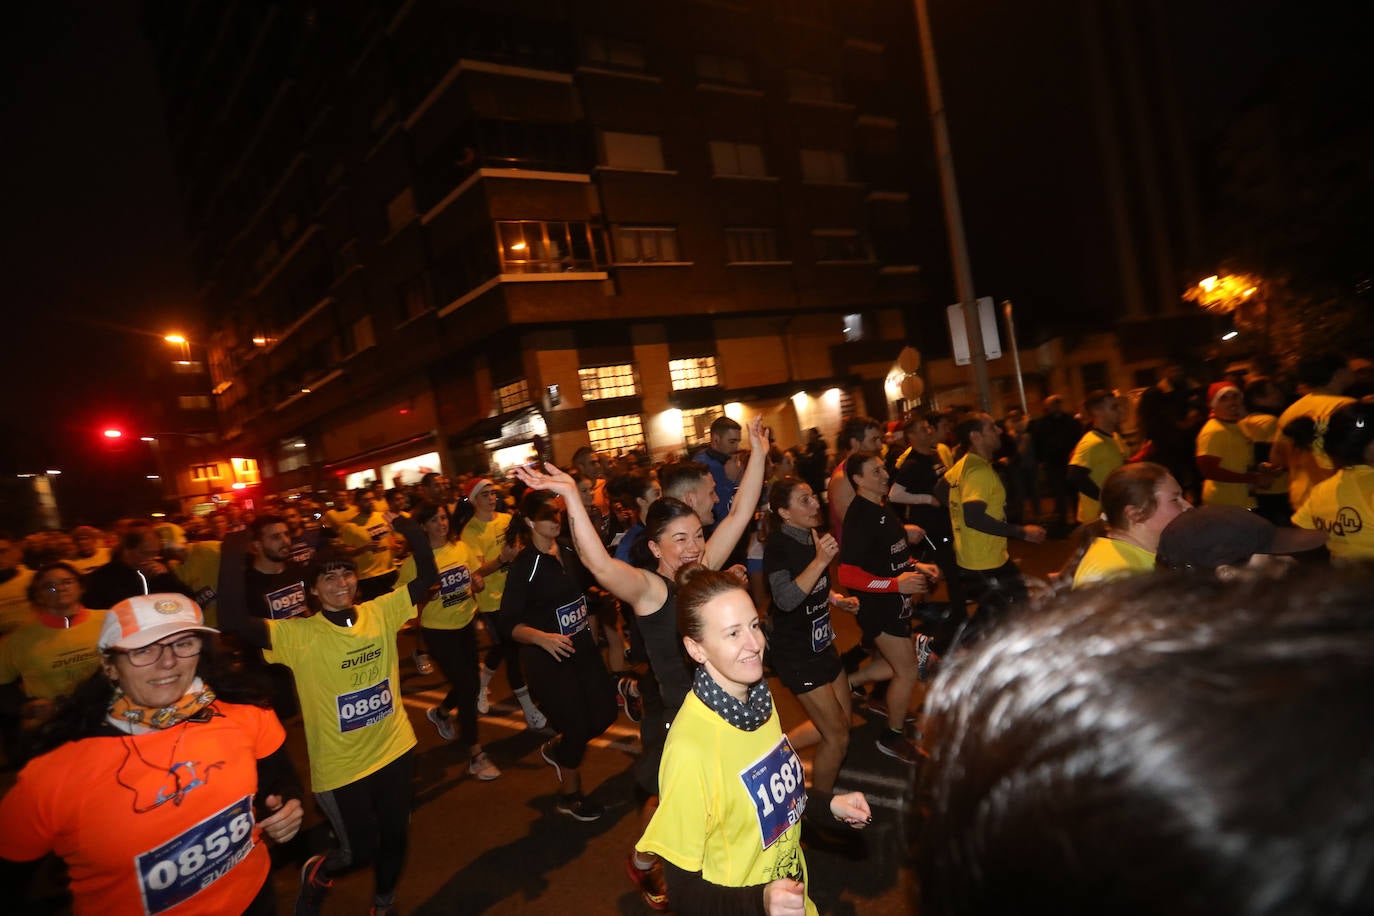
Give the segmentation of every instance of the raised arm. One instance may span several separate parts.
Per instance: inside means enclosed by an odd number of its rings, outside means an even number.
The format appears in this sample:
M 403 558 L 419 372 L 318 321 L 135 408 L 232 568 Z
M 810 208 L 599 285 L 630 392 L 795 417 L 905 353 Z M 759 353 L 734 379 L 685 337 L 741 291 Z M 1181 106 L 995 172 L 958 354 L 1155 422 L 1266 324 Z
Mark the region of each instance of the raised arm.
M 718 569 L 722 567 L 743 535 L 759 504 L 770 444 L 765 432 L 761 413 L 751 421 L 748 428 L 751 452 L 749 460 L 729 512 L 716 527 L 705 547 L 702 563 L 709 568 Z
M 617 598 L 634 606 L 637 612 L 644 605 L 646 614 L 657 609 L 666 597 L 666 587 L 659 577 L 615 559 L 607 551 L 578 494 L 576 484 L 570 476 L 552 465 L 545 464 L 542 470 L 528 465 L 516 466 L 510 473 L 531 488 L 555 492 L 563 498 L 575 549 L 581 562 L 603 587 Z

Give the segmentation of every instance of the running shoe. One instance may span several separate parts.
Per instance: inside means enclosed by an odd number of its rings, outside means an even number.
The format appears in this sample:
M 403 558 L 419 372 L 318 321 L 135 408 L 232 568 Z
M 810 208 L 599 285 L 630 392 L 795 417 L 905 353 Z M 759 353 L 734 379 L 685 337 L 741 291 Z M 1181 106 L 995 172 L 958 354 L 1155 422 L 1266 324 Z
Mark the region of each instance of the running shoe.
M 913 743 L 901 734 L 887 731 L 875 742 L 877 749 L 882 753 L 911 765 L 917 764 L 920 759 L 920 752 Z
M 932 655 L 931 646 L 931 637 L 921 634 L 916 637 L 917 668 L 918 678 L 922 683 L 928 681 L 930 677 L 930 667 Z
M 649 870 L 641 870 L 635 865 L 633 852 L 625 862 L 627 875 L 641 894 L 644 901 L 650 908 L 660 912 L 669 910 L 668 895 L 661 862 L 657 857 Z
M 456 735 L 451 715 L 445 712 L 440 707 L 436 706 L 426 710 L 426 717 L 435 727 L 440 737 L 445 741 L 453 741 Z
M 628 677 L 621 677 L 617 683 L 617 691 L 619 699 L 619 704 L 631 722 L 637 723 L 641 721 L 643 713 L 642 698 L 636 694 L 630 692 L 636 685 L 635 679 Z
M 540 750 L 541 756 L 547 764 L 554 768 L 556 778 L 561 782 L 561 767 L 556 761 L 553 755 L 558 744 L 561 739 L 560 735 L 542 744 Z
M 486 715 L 490 713 L 491 709 L 489 694 L 487 686 L 483 685 L 479 689 L 476 700 L 476 706 L 477 710 L 480 715 Z
M 306 860 L 301 870 L 298 896 L 294 908 L 294 916 L 315 916 L 320 913 L 323 900 L 327 892 L 334 884 L 322 874 L 322 869 L 326 859 L 325 855 L 315 855 Z
M 429 655 L 421 649 L 417 648 L 412 654 L 412 659 L 418 675 L 425 676 L 431 675 L 435 672 L 435 667 Z
M 500 770 L 495 766 L 485 752 L 482 752 L 472 758 L 468 768 L 468 773 L 482 781 L 493 781 L 502 775 Z
M 536 707 L 531 704 L 529 707 L 522 707 L 522 712 L 526 721 L 528 728 L 538 731 L 547 728 L 548 724 L 547 717 Z
M 593 803 L 579 793 L 568 795 L 560 795 L 555 809 L 561 813 L 583 822 L 594 822 L 603 816 L 605 810 L 603 806 Z

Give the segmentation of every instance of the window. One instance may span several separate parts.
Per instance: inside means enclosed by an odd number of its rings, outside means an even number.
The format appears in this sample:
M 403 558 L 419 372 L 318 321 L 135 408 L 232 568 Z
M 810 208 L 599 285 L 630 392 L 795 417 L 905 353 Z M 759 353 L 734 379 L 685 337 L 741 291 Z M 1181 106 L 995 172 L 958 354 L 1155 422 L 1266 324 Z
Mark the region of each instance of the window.
M 714 175 L 732 177 L 768 177 L 762 149 L 758 144 L 725 141 L 710 141 L 710 146 Z
M 397 310 L 398 320 L 404 322 L 417 317 L 432 307 L 429 287 L 426 276 L 421 274 L 399 285 L 396 291 Z
M 676 227 L 648 227 L 616 226 L 613 231 L 614 251 L 616 260 L 620 262 L 675 262 L 679 260 Z
M 723 406 L 717 405 L 682 411 L 683 433 L 684 443 L 689 446 L 708 440 L 710 426 L 718 418 L 725 415 Z
M 727 228 L 725 234 L 727 263 L 773 262 L 779 260 L 776 230 L 769 228 Z
M 618 454 L 631 449 L 645 447 L 645 442 L 640 415 L 624 415 L 588 421 L 587 427 L 593 449 L 611 454 Z
M 872 257 L 865 240 L 856 229 L 817 229 L 812 232 L 816 261 L 871 261 Z
M 1083 364 L 1080 369 L 1084 390 L 1091 391 L 1099 389 L 1108 390 L 1112 388 L 1110 381 L 1110 369 L 1107 362 L 1092 362 Z
M 609 398 L 633 396 L 638 393 L 633 365 L 628 364 L 612 365 L 579 369 L 579 378 L 583 400 L 588 401 Z
M 497 227 L 503 273 L 545 273 L 595 270 L 604 261 L 591 226 L 585 222 L 545 221 L 499 221 Z
M 498 388 L 495 393 L 495 397 L 498 412 L 503 414 L 520 408 L 530 406 L 531 402 L 527 380 L 523 378 Z
M 247 485 L 256 485 L 260 483 L 260 473 L 257 461 L 251 458 L 230 458 L 233 475 L 236 483 L 241 483 Z
M 846 182 L 849 176 L 845 154 L 841 151 L 808 149 L 802 149 L 800 156 L 803 181 L 830 183 Z
M 844 315 L 843 324 L 843 337 L 846 342 L 854 342 L 862 340 L 864 336 L 864 329 L 863 316 L 858 313 L 853 313 Z
M 394 233 L 415 219 L 417 214 L 413 188 L 407 187 L 388 203 L 387 208 L 388 233 Z
M 206 395 L 182 395 L 177 398 L 179 408 L 185 410 L 207 410 L 211 408 L 212 404 L 210 396 Z
M 204 371 L 204 366 L 201 361 L 191 360 L 173 360 L 172 365 L 174 374 L 202 374 Z
M 836 101 L 835 87 L 832 79 L 824 75 L 802 70 L 787 70 L 789 98 L 794 101 L 809 101 L 832 102 Z
M 696 70 L 700 80 L 738 86 L 749 86 L 752 82 L 748 65 L 743 59 L 723 55 L 707 54 L 699 54 L 696 58 Z
M 681 390 L 714 386 L 719 384 L 715 356 L 705 356 L 692 358 L 670 360 L 669 366 L 672 390 Z
M 214 481 L 222 479 L 220 469 L 218 463 L 216 463 L 190 466 L 191 478 L 194 481 Z
M 644 46 L 638 43 L 605 36 L 588 36 L 584 42 L 584 56 L 587 64 L 641 71 L 646 70 L 646 59 Z
M 660 139 L 657 135 L 603 131 L 601 135 L 602 139 L 604 165 L 614 168 L 653 170 L 663 171 L 665 168 Z
M 353 353 L 360 352 L 375 345 L 375 340 L 371 315 L 364 315 L 352 324 Z

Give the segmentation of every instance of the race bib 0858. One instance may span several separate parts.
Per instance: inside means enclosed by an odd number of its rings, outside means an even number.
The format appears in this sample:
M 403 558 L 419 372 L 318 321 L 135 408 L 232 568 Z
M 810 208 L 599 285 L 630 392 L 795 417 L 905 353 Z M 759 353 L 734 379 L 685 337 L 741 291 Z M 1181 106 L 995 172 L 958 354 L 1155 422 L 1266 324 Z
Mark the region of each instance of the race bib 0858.
M 806 799 L 803 767 L 785 735 L 774 748 L 741 771 L 739 775 L 754 807 L 760 829 L 763 849 L 767 849 L 793 825 L 798 823 L 805 809 Z
M 394 709 L 394 699 L 389 677 L 379 683 L 355 692 L 337 696 L 339 729 L 341 733 L 355 730 L 375 724 L 393 713 Z
M 136 857 L 134 861 L 146 914 L 152 916 L 182 903 L 226 874 L 247 857 L 254 845 L 252 838 L 254 821 L 251 794 L 219 811 L 160 846 Z

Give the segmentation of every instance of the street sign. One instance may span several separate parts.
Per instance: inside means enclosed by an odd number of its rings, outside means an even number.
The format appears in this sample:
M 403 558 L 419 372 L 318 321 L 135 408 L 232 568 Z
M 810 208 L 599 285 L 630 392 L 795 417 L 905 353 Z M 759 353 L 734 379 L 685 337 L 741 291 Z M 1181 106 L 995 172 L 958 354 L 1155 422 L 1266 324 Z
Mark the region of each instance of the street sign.
M 992 297 L 982 297 L 977 300 L 979 322 L 981 326 L 984 353 L 988 362 L 1001 357 L 1000 337 L 998 329 L 998 321 Z M 963 304 L 955 304 L 947 307 L 946 313 L 950 331 L 954 358 L 956 365 L 968 365 L 971 361 L 971 354 Z

